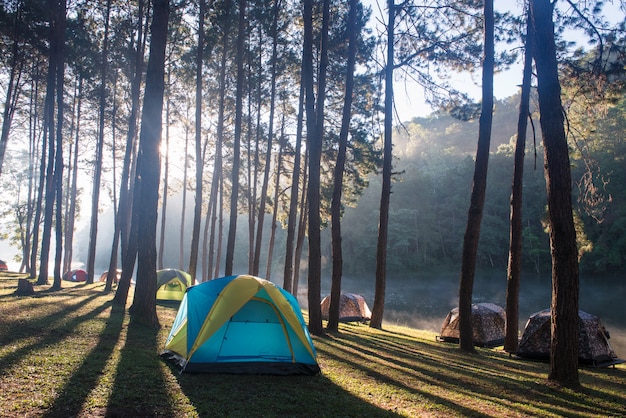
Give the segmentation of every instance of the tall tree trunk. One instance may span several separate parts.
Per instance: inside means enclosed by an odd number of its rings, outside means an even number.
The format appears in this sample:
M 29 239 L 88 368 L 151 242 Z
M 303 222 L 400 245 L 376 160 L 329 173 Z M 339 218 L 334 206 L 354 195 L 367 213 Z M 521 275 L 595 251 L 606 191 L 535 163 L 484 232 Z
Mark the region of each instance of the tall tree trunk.
M 387 49 L 387 63 L 385 69 L 385 113 L 382 181 L 377 248 L 375 296 L 370 324 L 372 328 L 382 328 L 384 310 L 386 286 L 386 263 L 388 228 L 389 206 L 391 190 L 392 156 L 393 92 L 394 46 L 395 8 L 394 0 L 388 0 Z
M 170 94 L 169 90 L 170 84 L 170 71 L 167 72 L 167 85 L 166 89 L 167 93 L 165 117 L 165 156 L 163 182 L 163 192 L 161 210 L 161 216 L 159 240 L 159 249 L 157 253 L 157 268 L 160 270 L 164 268 L 163 261 L 165 250 L 165 242 L 167 214 L 167 206 L 169 171 L 169 163 L 170 139 L 169 132 L 170 110 Z
M 525 56 L 518 121 L 514 160 L 514 170 L 512 186 L 510 221 L 510 246 L 507 271 L 506 312 L 506 328 L 504 347 L 506 351 L 515 353 L 518 348 L 519 296 L 519 287 L 521 272 L 522 248 L 522 212 L 523 190 L 524 159 L 526 143 L 527 121 L 530 116 L 529 106 L 532 74 L 532 36 L 533 32 L 528 20 L 525 50 Z
M 58 0 L 49 0 L 50 26 L 50 33 L 49 62 L 47 78 L 47 84 L 44 111 L 44 135 L 47 139 L 48 150 L 47 157 L 47 163 L 45 167 L 45 182 L 45 188 L 44 205 L 45 205 L 40 258 L 40 269 L 37 284 L 40 285 L 48 284 L 48 278 L 52 223 L 53 221 L 55 193 L 54 174 L 55 152 L 55 98 L 58 64 L 58 52 L 61 47 L 57 38 L 58 14 Z M 41 170 L 44 171 L 43 165 Z
M 117 94 L 119 70 L 115 69 L 113 76 L 113 83 L 112 100 L 113 102 L 111 112 L 111 157 L 112 161 L 111 168 L 111 177 L 112 197 L 113 209 L 117 208 L 118 203 L 117 178 L 118 162 L 117 153 L 117 115 L 118 107 Z M 114 209 L 114 222 L 117 222 L 117 213 Z
M 144 18 L 147 13 L 144 0 L 138 0 L 138 6 L 137 33 L 134 62 L 134 75 L 131 84 L 131 104 L 123 165 L 120 184 L 120 193 L 116 223 L 108 272 L 107 281 L 111 280 L 117 269 L 118 247 L 121 247 L 122 265 L 122 272 L 114 299 L 114 303 L 119 306 L 125 306 L 127 299 L 135 264 L 136 248 L 131 248 L 131 236 L 132 200 L 134 189 L 131 180 L 134 176 L 134 168 L 136 159 L 137 135 L 137 119 L 140 103 L 140 98 L 144 61 L 145 44 L 148 30 L 143 27 L 148 24 L 149 18 Z
M 158 191 L 160 175 L 160 150 L 165 70 L 165 54 L 170 6 L 168 0 L 153 0 L 153 19 L 151 29 L 150 53 L 147 68 L 145 93 L 140 136 L 139 153 L 135 183 L 141 205 L 134 205 L 133 212 L 139 215 L 132 221 L 138 221 L 137 232 L 139 237 L 137 248 L 137 277 L 133 304 L 130 310 L 133 319 L 150 326 L 159 327 L 159 322 L 156 313 L 156 300 L 155 296 L 157 288 L 156 265 L 156 242 Z
M 66 201 L 65 210 L 66 215 L 65 224 L 65 236 L 64 257 L 62 269 L 63 272 L 70 271 L 73 257 L 73 239 L 74 225 L 76 213 L 77 181 L 78 146 L 79 140 L 81 108 L 82 104 L 82 87 L 83 79 L 79 72 L 78 77 L 76 82 L 72 113 L 71 133 L 74 139 L 69 143 L 69 158 L 71 161 L 68 168 Z
M 354 74 L 356 55 L 357 29 L 356 25 L 358 0 L 350 0 L 347 28 L 348 36 L 348 56 L 346 72 L 346 83 L 342 122 L 339 139 L 339 146 L 333 179 L 333 193 L 331 205 L 332 265 L 331 295 L 330 296 L 329 317 L 327 329 L 331 331 L 338 331 L 343 261 L 342 254 L 341 211 L 342 185 L 345 166 L 352 107 L 354 79 Z
M 56 75 L 57 79 L 56 102 L 57 111 L 56 128 L 56 148 L 54 170 L 55 201 L 56 205 L 55 220 L 55 237 L 56 243 L 54 265 L 54 280 L 52 289 L 56 290 L 61 289 L 61 266 L 63 251 L 63 213 L 62 209 L 63 193 L 63 136 L 64 114 L 64 52 L 66 20 L 66 0 L 59 0 L 57 8 L 57 22 L 56 35 L 59 46 L 57 53 L 58 54 Z
M 219 185 L 221 174 L 221 165 L 220 168 L 220 173 L 216 174 L 216 182 L 219 183 L 215 185 L 216 189 L 215 196 L 210 201 L 210 226 L 208 256 L 209 257 L 208 270 L 210 277 L 217 277 L 213 272 L 217 270 L 216 265 L 217 265 L 216 254 L 216 242 L 218 210 L 217 206 L 218 202 Z
M 301 164 L 302 138 L 304 111 L 304 88 L 301 77 L 300 84 L 300 88 L 295 148 L 294 163 L 291 181 L 290 202 L 288 217 L 286 244 L 286 252 L 284 266 L 284 277 L 283 288 L 287 291 L 297 295 L 293 290 L 294 266 L 294 241 L 296 233 L 296 225 L 298 217 L 298 197 L 300 178 Z
M 470 204 L 463 245 L 462 261 L 459 294 L 459 323 L 460 349 L 467 352 L 474 352 L 473 334 L 471 305 L 478 247 L 485 197 L 493 110 L 493 82 L 494 60 L 494 21 L 493 0 L 484 0 L 484 49 L 482 83 L 482 98 L 481 115 L 479 121 L 479 134 Z
M 579 386 L 578 361 L 578 325 L 579 277 L 577 244 L 572 209 L 570 164 L 564 122 L 554 36 L 554 25 L 552 20 L 553 4 L 548 0 L 530 0 L 530 16 L 533 26 L 535 43 L 534 56 L 536 67 L 541 129 L 545 151 L 545 173 L 548 202 L 548 215 L 552 262 L 551 340 L 549 381 L 565 386 L 575 388 Z
M 253 96 L 252 94 L 253 90 L 252 77 L 248 77 L 248 109 L 247 156 L 247 168 L 248 188 L 247 192 L 248 220 L 248 273 L 252 271 L 253 258 L 255 217 L 256 203 L 255 204 L 256 195 L 257 165 L 258 147 L 256 147 L 253 155 L 252 149 L 253 127 L 252 118 L 253 114 L 252 109 Z M 252 62 L 252 54 L 248 46 L 248 65 L 249 71 L 251 74 Z M 255 159 L 251 158 L 254 155 Z M 258 141 L 255 143 L 258 145 Z
M 108 66 L 108 37 L 110 20 L 111 0 L 107 0 L 106 9 L 104 33 L 100 72 L 101 82 L 99 96 L 99 121 L 98 136 L 96 144 L 95 166 L 94 167 L 91 214 L 90 221 L 90 238 L 88 248 L 88 255 L 86 269 L 88 283 L 93 283 L 94 277 L 98 225 L 99 203 L 103 158 L 106 97 L 107 72 Z
M 245 76 L 244 71 L 246 27 L 246 12 L 247 4 L 246 0 L 239 0 L 239 14 L 236 57 L 237 65 L 236 99 L 235 112 L 235 126 L 233 150 L 233 158 L 230 209 L 230 213 L 229 228 L 226 251 L 225 268 L 225 276 L 231 275 L 233 271 L 234 255 L 238 209 L 239 181 L 240 163 L 242 122 L 244 86 Z
M 229 20 L 225 19 L 224 28 L 224 32 L 222 36 L 222 53 L 220 61 L 218 118 L 216 130 L 216 143 L 214 169 L 211 185 L 209 205 L 212 209 L 211 229 L 209 235 L 209 272 L 213 271 L 213 257 L 215 245 L 215 241 L 217 209 L 217 200 L 223 165 L 222 148 L 224 133 L 224 123 L 226 102 L 226 71 L 228 51 L 228 41 L 230 33 L 230 27 Z M 228 13 L 231 5 L 230 0 L 226 0 L 224 8 L 224 13 Z
M 209 269 L 212 264 L 212 260 L 210 260 L 209 251 L 209 242 L 210 220 L 211 216 L 212 206 L 209 204 L 206 209 L 205 215 L 205 219 L 203 231 L 202 248 L 202 281 L 210 280 L 212 276 Z
M 283 110 L 281 124 L 281 134 L 278 142 L 279 146 L 278 155 L 276 159 L 274 193 L 273 202 L 273 206 L 270 235 L 268 246 L 268 250 L 266 270 L 266 274 L 265 276 L 266 280 L 270 280 L 271 277 L 272 261 L 274 249 L 277 224 L 277 218 L 279 209 L 280 189 L 280 183 L 282 167 L 284 144 L 286 140 L 284 129 L 285 129 L 285 113 Z
M 112 179 L 113 201 L 114 215 L 113 217 L 114 225 L 118 225 L 119 219 L 118 221 L 119 215 L 116 209 L 118 207 L 117 182 L 117 141 L 116 137 L 117 117 L 117 92 L 118 72 L 116 71 L 114 76 L 113 89 L 113 102 L 111 126 L 112 146 Z M 108 271 L 105 281 L 105 286 L 104 291 L 109 292 L 113 289 L 113 282 L 118 283 L 119 277 L 117 273 L 117 268 L 110 275 Z M 111 259 L 113 259 L 113 254 L 111 254 Z M 117 258 L 115 258 L 116 262 L 117 264 Z
M 32 223 L 33 227 L 32 248 L 30 255 L 30 277 L 33 278 L 37 276 L 37 264 L 40 230 L 40 224 L 42 213 L 42 207 L 44 199 L 45 185 L 45 176 L 47 172 L 46 162 L 47 154 L 47 139 L 46 134 L 47 130 L 45 118 L 47 117 L 46 109 L 44 109 L 44 120 L 43 133 L 41 139 L 41 149 L 39 169 L 39 177 L 35 200 L 36 200 L 34 211 L 34 218 Z M 36 127 L 38 124 L 38 107 L 36 103 L 38 94 L 30 99 L 33 106 L 31 110 L 30 129 L 32 136 L 31 142 L 33 151 L 36 147 L 37 139 Z M 35 90 L 38 93 L 40 83 L 36 83 Z M 34 165 L 30 172 L 34 174 Z M 43 283 L 47 283 L 47 277 Z
M 212 191 L 211 193 L 212 198 L 209 199 L 209 203 L 207 207 L 205 226 L 205 230 L 207 230 L 208 242 L 204 244 L 207 246 L 207 252 L 206 256 L 207 262 L 207 267 L 203 270 L 207 273 L 207 278 L 215 277 L 213 274 L 215 263 L 215 229 L 217 216 L 216 211 L 216 202 L 213 198 L 217 199 L 217 195 L 213 196 Z
M 38 204 L 40 201 L 35 190 L 35 162 L 37 158 L 38 142 L 37 138 L 38 112 L 37 100 L 39 91 L 38 70 L 34 69 L 35 76 L 31 83 L 31 92 L 29 100 L 29 162 L 28 171 L 29 175 L 28 184 L 28 203 L 25 239 L 22 252 L 23 256 L 22 264 L 19 271 L 22 272 L 27 271 L 31 277 L 35 277 L 37 246 L 34 236 L 37 232 L 39 228 L 33 222 L 34 212 L 39 210 Z M 31 256 L 34 258 L 32 261 Z
M 258 47 L 257 72 L 258 82 L 256 88 L 256 120 L 255 139 L 254 170 L 252 186 L 252 193 L 248 228 L 249 226 L 249 272 L 254 274 L 255 253 L 255 227 L 259 209 L 257 205 L 258 189 L 260 162 L 260 147 L 262 132 L 261 118 L 264 90 L 262 86 L 264 77 L 263 58 L 263 45 L 264 39 L 261 25 L 258 26 Z
M 201 0 L 200 5 L 198 29 L 198 48 L 196 56 L 196 92 L 195 115 L 195 160 L 196 164 L 195 181 L 195 196 L 194 213 L 192 225 L 192 237 L 191 241 L 189 265 L 187 269 L 194 282 L 196 277 L 200 228 L 203 198 L 203 171 L 204 165 L 202 151 L 202 91 L 203 87 L 202 74 L 204 43 L 205 2 Z
M 205 10 L 205 0 L 200 0 L 200 5 L 198 25 L 198 45 L 196 57 L 196 77 L 195 132 L 196 170 L 194 218 L 193 217 L 192 236 L 188 272 L 191 276 L 195 282 L 196 276 L 199 241 L 203 199 L 203 171 L 204 165 L 202 147 L 202 124 L 203 70 L 204 32 Z
M 258 212 L 257 229 L 255 238 L 254 255 L 252 274 L 257 275 L 259 274 L 263 232 L 264 224 L 264 220 L 266 213 L 267 191 L 268 191 L 271 163 L 271 154 L 273 145 L 276 92 L 277 54 L 277 40 L 275 35 L 277 20 L 277 6 L 275 3 L 275 11 L 272 26 L 272 32 L 273 36 L 270 83 L 270 105 L 267 144 L 265 159 L 265 165 Z
M 324 335 L 320 304 L 321 294 L 321 249 L 320 182 L 321 160 L 324 120 L 324 110 L 327 68 L 328 64 L 328 40 L 330 7 L 329 0 L 323 0 L 320 59 L 318 81 L 318 94 L 316 102 L 314 95 L 312 33 L 312 11 L 313 1 L 305 0 L 304 5 L 304 52 L 303 79 L 305 84 L 307 119 L 307 141 L 309 152 L 309 183 L 308 192 L 309 248 L 308 293 L 309 317 L 309 331 L 315 335 Z
M 22 0 L 17 2 L 15 15 L 14 26 L 12 33 L 13 37 L 12 41 L 9 74 L 8 81 L 5 88 L 6 92 L 3 114 L 3 119 L 0 137 L 0 175 L 1 177 L 4 158 L 8 142 L 11 125 L 16 108 L 17 100 L 20 94 L 20 81 L 22 73 L 23 62 L 19 48 L 19 43 L 21 38 L 22 16 Z
M 215 209 L 219 211 L 216 235 L 217 239 L 217 246 L 215 256 L 215 266 L 214 273 L 213 277 L 220 277 L 220 265 L 222 256 L 223 238 L 224 214 L 224 178 L 222 174 L 220 174 L 219 181 L 219 200 Z
M 308 193 L 304 192 L 308 189 L 308 151 L 306 151 L 305 155 L 303 171 L 302 186 L 303 193 L 301 195 L 300 208 L 301 208 L 296 241 L 296 245 L 294 255 L 294 270 L 292 288 L 291 292 L 296 297 L 298 293 L 300 270 L 300 266 L 306 234 L 308 221 L 308 209 L 307 211 L 308 204 L 307 199 Z
M 180 226 L 179 247 L 179 263 L 178 268 L 183 271 L 184 255 L 184 238 L 185 234 L 186 212 L 187 191 L 188 171 L 188 165 L 189 163 L 188 158 L 189 132 L 189 128 L 185 127 L 185 154 L 184 158 L 183 179 L 182 205 L 181 212 L 181 222 Z

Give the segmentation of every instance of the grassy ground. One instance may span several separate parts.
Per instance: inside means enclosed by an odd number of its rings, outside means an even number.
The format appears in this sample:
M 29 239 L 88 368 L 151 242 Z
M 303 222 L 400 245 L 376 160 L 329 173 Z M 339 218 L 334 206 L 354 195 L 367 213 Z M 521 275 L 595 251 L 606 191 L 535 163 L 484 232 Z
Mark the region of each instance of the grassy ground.
M 0 277 L 0 417 L 7 417 L 153 417 L 218 417 L 307 417 L 484 416 L 500 417 L 531 416 L 560 416 L 577 417 L 626 416 L 626 365 L 605 369 L 581 368 L 582 391 L 546 387 L 547 364 L 516 360 L 499 349 L 479 349 L 477 355 L 464 354 L 453 345 L 436 342 L 434 333 L 388 325 L 382 332 L 363 325 L 342 325 L 339 333 L 314 340 L 322 373 L 315 377 L 291 376 L 180 375 L 158 357 L 176 313 L 176 307 L 158 306 L 162 329 L 152 331 L 133 324 L 123 310 L 112 307 L 112 294 L 103 293 L 103 284 L 84 285 L 64 282 L 62 291 L 48 292 L 46 287 L 37 287 L 34 297 L 14 297 L 18 277 L 5 275 Z

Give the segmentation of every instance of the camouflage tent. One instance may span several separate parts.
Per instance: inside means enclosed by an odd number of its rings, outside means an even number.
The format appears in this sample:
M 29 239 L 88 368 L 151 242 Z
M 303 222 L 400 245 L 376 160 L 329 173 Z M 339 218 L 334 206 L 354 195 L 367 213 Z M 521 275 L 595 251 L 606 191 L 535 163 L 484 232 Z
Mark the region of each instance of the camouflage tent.
M 340 298 L 339 317 L 339 322 L 365 322 L 371 320 L 371 312 L 363 296 L 357 294 L 347 293 L 342 293 Z M 327 320 L 329 318 L 330 296 L 326 296 L 321 302 L 322 317 Z
M 601 367 L 624 362 L 624 360 L 618 359 L 609 342 L 609 334 L 597 316 L 579 310 L 579 364 Z M 551 313 L 549 308 L 535 313 L 528 319 L 518 347 L 517 356 L 527 358 L 543 360 L 549 360 L 551 337 Z
M 474 345 L 485 347 L 494 347 L 504 344 L 505 333 L 506 314 L 503 308 L 498 305 L 491 303 L 478 303 L 472 305 L 472 315 L 473 335 Z M 457 343 L 459 342 L 459 310 L 457 306 L 449 312 L 442 325 L 440 336 L 436 337 L 438 341 Z

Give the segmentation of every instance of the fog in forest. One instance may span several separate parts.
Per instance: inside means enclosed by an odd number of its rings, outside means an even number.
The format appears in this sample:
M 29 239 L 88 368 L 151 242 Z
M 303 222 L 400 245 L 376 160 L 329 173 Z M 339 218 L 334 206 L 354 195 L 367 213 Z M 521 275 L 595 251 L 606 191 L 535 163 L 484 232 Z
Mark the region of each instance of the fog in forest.
M 400 278 L 387 277 L 385 312 L 384 317 L 386 322 L 439 332 L 444 319 L 449 311 L 458 305 L 458 290 L 460 275 L 460 268 L 458 273 L 449 273 L 438 275 L 420 276 Z M 626 358 L 626 284 L 609 277 L 581 277 L 579 309 L 599 317 L 611 336 L 609 341 L 619 358 Z M 551 276 L 524 275 L 521 279 L 519 305 L 519 330 L 522 334 L 527 318 L 534 313 L 550 307 L 551 291 Z M 491 271 L 476 273 L 473 294 L 473 303 L 492 302 L 505 308 L 506 284 L 506 271 L 498 272 Z M 354 278 L 342 278 L 342 291 L 363 294 L 371 309 L 374 299 L 374 271 L 370 277 Z M 330 280 L 327 276 L 321 291 L 327 295 L 330 291 Z M 301 294 L 299 300 L 306 299 L 306 294 Z
M 460 264 L 457 270 L 427 274 L 418 272 L 412 277 L 387 277 L 385 308 L 384 318 L 386 322 L 439 332 L 443 321 L 450 309 L 458 306 L 458 290 L 460 275 Z M 610 334 L 610 343 L 620 358 L 626 358 L 626 283 L 616 277 L 581 277 L 579 309 L 598 316 Z M 525 274 L 520 283 L 520 307 L 519 330 L 523 332 L 526 321 L 531 314 L 550 307 L 551 283 L 549 274 Z M 477 272 L 474 285 L 473 303 L 492 302 L 505 308 L 506 282 L 506 269 L 501 271 Z M 167 221 L 164 261 L 164 268 L 179 268 L 180 226 L 182 200 L 177 194 L 168 198 Z M 112 215 L 110 211 L 101 213 L 98 237 L 98 256 L 96 264 L 96 276 L 107 269 L 112 237 Z M 374 300 L 375 270 L 358 277 L 350 276 L 342 278 L 342 291 L 363 295 L 371 309 Z M 237 245 L 235 253 L 235 274 L 247 273 L 248 230 L 247 217 L 241 214 L 237 227 Z M 272 268 L 269 279 L 279 286 L 283 284 L 283 264 L 285 231 L 278 225 Z M 324 241 L 322 245 L 322 298 L 330 293 L 330 241 L 328 227 L 322 235 Z M 307 309 L 306 280 L 306 258 L 300 264 L 298 300 L 302 308 Z M 77 260 L 86 260 L 88 227 L 77 233 L 75 252 Z M 271 217 L 265 219 L 264 243 L 259 276 L 266 278 L 267 243 L 270 235 Z M 184 244 L 188 248 L 191 238 L 193 199 L 188 196 Z M 183 268 L 188 269 L 188 250 L 184 252 Z M 228 231 L 226 223 L 224 229 L 224 241 Z
M 438 332 L 449 310 L 457 306 L 460 266 L 456 269 L 435 273 L 417 273 L 411 277 L 387 277 L 384 322 Z M 610 334 L 610 342 L 620 359 L 626 357 L 626 282 L 617 277 L 589 277 L 581 276 L 579 309 L 598 316 Z M 519 329 L 521 334 L 529 315 L 550 307 L 551 285 L 549 274 L 525 274 L 520 283 L 520 312 Z M 179 195 L 169 196 L 168 202 L 164 268 L 179 268 L 180 228 L 182 201 Z M 506 280 L 506 270 L 476 273 L 472 302 L 493 302 L 505 308 Z M 95 272 L 97 277 L 108 268 L 113 230 L 113 213 L 109 208 L 101 213 L 99 219 L 97 253 Z M 362 294 L 371 308 L 374 300 L 375 271 L 357 277 L 345 275 L 342 280 L 342 292 Z M 238 235 L 235 256 L 235 274 L 247 273 L 247 255 L 248 231 L 247 216 L 241 215 L 237 227 Z M 282 283 L 285 232 L 279 224 L 270 279 L 280 287 Z M 81 228 L 76 232 L 74 250 L 74 268 L 85 268 L 89 233 L 89 225 L 83 223 Z M 323 257 L 322 298 L 330 293 L 330 246 L 329 231 L 325 230 L 322 236 L 324 240 L 322 247 Z M 300 274 L 298 300 L 303 309 L 307 309 L 306 282 L 306 258 L 300 262 Z M 187 249 L 191 240 L 193 198 L 188 197 L 185 232 L 183 242 Z M 262 254 L 259 276 L 266 277 L 267 247 Z M 271 220 L 268 216 L 265 221 L 264 242 L 266 247 L 269 240 Z M 187 269 L 189 251 L 185 250 L 182 269 Z M 16 269 L 20 266 L 9 259 L 9 266 Z M 224 225 L 224 240 L 229 229 Z

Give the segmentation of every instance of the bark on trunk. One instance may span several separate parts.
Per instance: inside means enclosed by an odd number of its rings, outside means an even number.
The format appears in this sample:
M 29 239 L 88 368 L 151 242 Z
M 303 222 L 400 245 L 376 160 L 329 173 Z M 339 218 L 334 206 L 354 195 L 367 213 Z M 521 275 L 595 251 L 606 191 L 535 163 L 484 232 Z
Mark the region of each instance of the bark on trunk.
M 62 207 L 63 175 L 63 137 L 64 115 L 64 45 L 66 22 L 66 0 L 59 0 L 57 8 L 57 14 L 58 18 L 57 23 L 56 36 L 59 44 L 56 75 L 57 79 L 56 102 L 57 115 L 56 122 L 56 146 L 54 174 L 55 200 L 55 237 L 56 243 L 54 263 L 54 280 L 52 289 L 56 290 L 61 289 L 61 279 L 62 277 L 61 266 L 63 251 L 63 214 Z
M 60 46 L 57 34 L 59 24 L 58 19 L 58 0 L 49 0 L 50 24 L 50 47 L 46 94 L 44 113 L 44 137 L 47 138 L 47 163 L 41 168 L 42 172 L 45 170 L 45 178 L 41 179 L 45 182 L 44 205 L 45 203 L 44 218 L 44 222 L 42 234 L 40 260 L 40 269 L 37 284 L 40 285 L 48 284 L 48 278 L 51 236 L 54 209 L 55 191 L 54 176 L 55 150 L 56 143 L 55 138 L 56 133 L 55 128 L 55 97 L 57 77 L 56 76 L 57 71 Z
M 283 288 L 287 291 L 296 294 L 293 289 L 294 277 L 294 242 L 296 234 L 296 227 L 298 216 L 298 197 L 300 178 L 302 143 L 303 118 L 304 106 L 304 91 L 301 79 L 300 85 L 300 89 L 296 138 L 294 162 L 294 166 L 291 179 L 290 202 L 288 217 L 286 244 L 286 251 L 284 267 L 284 275 Z
M 534 56 L 537 72 L 537 84 L 540 114 L 540 121 L 545 151 L 545 172 L 548 201 L 548 210 L 549 230 L 552 258 L 551 347 L 550 358 L 551 369 L 548 380 L 564 386 L 579 387 L 578 362 L 578 321 L 579 276 L 575 228 L 573 219 L 571 193 L 571 176 L 568 150 L 564 127 L 564 121 L 554 37 L 554 27 L 552 19 L 552 5 L 550 0 L 531 0 L 530 5 L 531 17 L 535 34 L 535 43 Z
M 202 121 L 203 65 L 204 37 L 205 1 L 201 0 L 200 5 L 198 29 L 198 48 L 196 56 L 196 93 L 195 122 L 195 158 L 196 163 L 195 184 L 195 200 L 189 263 L 188 272 L 191 276 L 194 282 L 196 278 L 197 265 L 203 198 L 203 175 L 204 161 L 202 142 Z M 226 2 L 226 11 L 231 3 Z
M 343 261 L 342 254 L 341 211 L 342 186 L 345 166 L 352 107 L 357 34 L 356 21 L 358 0 L 350 0 L 347 31 L 348 35 L 348 54 L 346 72 L 346 83 L 344 103 L 339 141 L 339 146 L 333 179 L 333 193 L 331 205 L 332 265 L 331 296 L 329 310 L 329 319 L 326 328 L 331 331 L 338 331 Z
M 239 184 L 241 149 L 241 138 L 243 114 L 243 101 L 245 76 L 244 71 L 246 27 L 246 12 L 247 4 L 246 0 L 240 0 L 239 5 L 239 14 L 237 44 L 237 71 L 235 117 L 232 176 L 231 190 L 229 228 L 226 251 L 225 270 L 225 276 L 231 275 L 233 271 L 234 255 L 238 210 Z
M 275 105 L 276 92 L 277 42 L 276 35 L 273 39 L 272 58 L 270 82 L 271 86 L 270 91 L 270 106 L 267 145 L 265 159 L 265 165 L 258 212 L 257 227 L 255 238 L 254 255 L 252 270 L 253 275 L 259 275 L 263 232 L 264 224 L 264 220 L 266 212 L 267 190 L 268 192 L 271 163 L 271 155 L 273 143 L 274 127 Z M 277 15 L 275 12 L 273 25 L 276 24 Z
M 519 287 L 521 271 L 522 249 L 522 210 L 524 161 L 526 142 L 527 122 L 530 115 L 529 107 L 532 72 L 532 31 L 528 23 L 525 50 L 525 59 L 518 120 L 514 160 L 514 171 L 512 184 L 510 220 L 510 246 L 507 273 L 506 308 L 506 327 L 504 349 L 511 353 L 515 353 L 518 347 L 519 297 Z
M 149 326 L 158 327 L 159 321 L 156 312 L 156 301 L 155 296 L 157 288 L 156 267 L 156 241 L 158 193 L 160 174 L 160 155 L 159 148 L 161 140 L 161 134 L 165 71 L 164 70 L 169 12 L 169 0 L 154 0 L 150 50 L 146 76 L 145 98 L 141 126 L 139 156 L 137 168 L 136 183 L 140 205 L 134 205 L 134 211 L 138 216 L 132 220 L 137 222 L 137 232 L 141 239 L 137 241 L 137 277 L 133 304 L 130 310 L 134 319 Z
M 485 0 L 484 5 L 485 25 L 484 23 L 485 40 L 482 83 L 482 100 L 481 115 L 479 121 L 479 135 L 470 205 L 463 246 L 459 299 L 459 321 L 460 349 L 467 352 L 474 352 L 472 317 L 471 311 L 473 287 L 476 265 L 476 261 L 486 189 L 488 163 L 491 134 L 493 103 L 494 38 L 494 23 L 493 0 Z
M 388 0 L 387 49 L 387 63 L 385 69 L 385 102 L 384 107 L 385 111 L 384 130 L 383 161 L 382 180 L 376 262 L 375 287 L 375 296 L 372 308 L 372 315 L 369 327 L 381 329 L 384 311 L 386 283 L 386 265 L 389 207 L 391 188 L 392 152 L 393 94 L 394 43 L 395 11 L 394 0 Z
M 164 268 L 163 259 L 165 251 L 165 240 L 167 220 L 167 208 L 169 181 L 169 153 L 170 149 L 169 144 L 170 144 L 169 129 L 170 105 L 169 84 L 170 75 L 168 71 L 167 79 L 168 77 L 167 95 L 165 115 L 165 159 L 164 164 L 163 189 L 161 211 L 160 233 L 159 236 L 159 249 L 157 255 L 157 269 L 161 270 Z
M 285 138 L 284 128 L 285 126 L 285 114 L 284 112 L 281 124 L 281 133 L 279 141 L 279 150 L 277 158 L 275 173 L 276 177 L 274 187 L 273 207 L 271 224 L 270 237 L 269 241 L 265 279 L 270 281 L 271 277 L 272 261 L 273 257 L 277 224 L 277 218 L 279 209 L 280 187 L 280 183 L 282 168 L 283 153 Z
M 132 199 L 134 191 L 134 187 L 131 182 L 134 175 L 134 168 L 136 159 L 137 135 L 137 117 L 139 108 L 141 83 L 143 71 L 145 44 L 148 30 L 144 28 L 144 19 L 146 25 L 149 20 L 144 18 L 144 0 L 139 0 L 138 7 L 137 45 L 135 49 L 134 76 L 131 85 L 131 108 L 129 117 L 125 151 L 120 186 L 120 193 L 116 223 L 108 272 L 109 277 L 116 273 L 117 267 L 118 247 L 121 248 L 122 264 L 122 273 L 114 299 L 114 304 L 125 307 L 135 264 L 136 253 L 135 238 L 131 247 L 132 228 L 130 224 L 132 216 Z
M 109 19 L 111 7 L 111 0 L 107 0 L 102 54 L 100 72 L 101 81 L 99 96 L 99 122 L 98 135 L 96 145 L 96 150 L 92 193 L 90 225 L 90 238 L 88 248 L 88 255 L 86 268 L 87 274 L 87 283 L 93 283 L 94 277 L 97 236 L 98 226 L 99 202 L 103 157 L 103 152 L 106 98 L 106 83 L 108 63 L 108 45 Z

